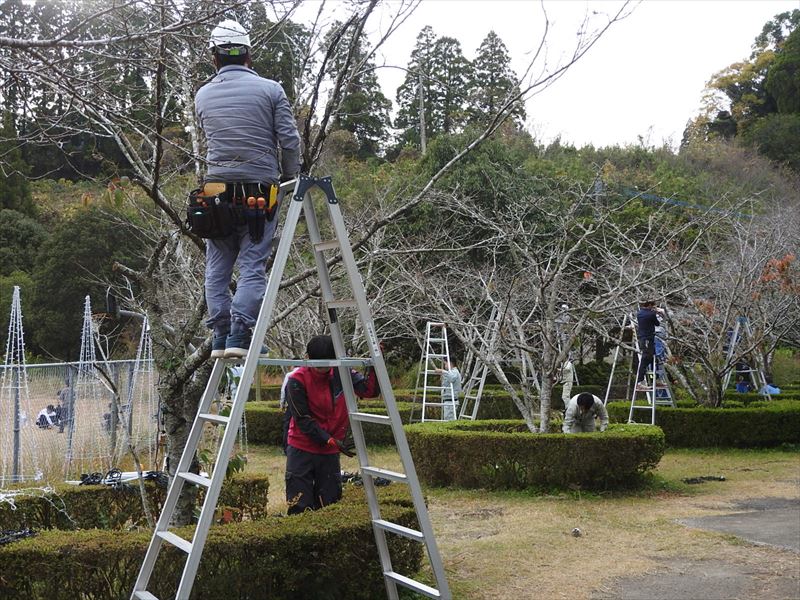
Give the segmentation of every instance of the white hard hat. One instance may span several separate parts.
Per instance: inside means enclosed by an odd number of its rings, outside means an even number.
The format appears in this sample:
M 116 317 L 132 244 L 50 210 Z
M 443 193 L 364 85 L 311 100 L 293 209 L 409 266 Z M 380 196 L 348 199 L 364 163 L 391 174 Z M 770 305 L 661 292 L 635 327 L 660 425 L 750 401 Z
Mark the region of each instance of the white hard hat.
M 235 21 L 228 19 L 219 23 L 212 31 L 209 42 L 209 48 L 213 48 L 226 45 L 229 46 L 243 46 L 249 48 L 251 47 L 250 37 L 242 25 Z

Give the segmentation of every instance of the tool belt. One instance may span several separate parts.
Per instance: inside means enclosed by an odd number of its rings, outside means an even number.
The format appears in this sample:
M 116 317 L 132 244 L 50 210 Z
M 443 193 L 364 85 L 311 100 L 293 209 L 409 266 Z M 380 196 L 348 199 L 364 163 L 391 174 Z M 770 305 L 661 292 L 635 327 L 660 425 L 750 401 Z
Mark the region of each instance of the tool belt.
M 266 183 L 240 183 L 206 182 L 203 187 L 190 191 L 188 201 L 186 226 L 194 234 L 207 239 L 220 239 L 233 234 L 240 225 L 247 225 L 252 243 L 259 243 L 263 237 L 266 222 L 273 220 L 278 209 L 278 185 Z

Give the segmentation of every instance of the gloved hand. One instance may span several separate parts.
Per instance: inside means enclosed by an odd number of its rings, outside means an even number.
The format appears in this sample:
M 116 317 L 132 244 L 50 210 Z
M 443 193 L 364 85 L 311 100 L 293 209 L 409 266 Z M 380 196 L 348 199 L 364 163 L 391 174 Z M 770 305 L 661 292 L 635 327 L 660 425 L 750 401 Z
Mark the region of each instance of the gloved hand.
M 336 438 L 330 437 L 327 443 L 327 446 L 335 448 L 340 452 L 345 455 L 349 457 L 355 456 L 355 453 L 353 451 L 353 447 L 347 445 L 341 441 L 334 439 Z

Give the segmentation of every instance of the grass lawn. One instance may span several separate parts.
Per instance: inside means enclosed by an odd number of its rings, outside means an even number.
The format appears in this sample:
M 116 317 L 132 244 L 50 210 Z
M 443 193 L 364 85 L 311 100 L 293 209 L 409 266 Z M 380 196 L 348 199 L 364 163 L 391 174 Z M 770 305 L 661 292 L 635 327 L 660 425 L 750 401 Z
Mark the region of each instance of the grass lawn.
M 432 521 L 455 599 L 588 598 L 617 577 L 657 572 L 670 558 L 695 560 L 716 559 L 739 565 L 745 570 L 760 569 L 771 577 L 794 578 L 800 592 L 800 555 L 790 551 L 751 544 L 729 535 L 692 529 L 677 523 L 676 519 L 738 512 L 736 502 L 749 498 L 800 498 L 800 452 L 784 450 L 668 450 L 646 488 L 633 492 L 590 493 L 579 490 L 548 493 L 504 492 L 426 488 Z M 270 512 L 284 512 L 284 457 L 277 448 L 251 445 L 247 470 L 267 472 L 270 479 Z M 399 458 L 393 448 L 375 450 L 371 456 L 372 464 L 401 471 Z M 687 485 L 682 478 L 721 474 L 726 481 Z M 357 460 L 344 458 L 342 468 L 348 471 L 358 471 Z M 574 527 L 582 529 L 582 537 L 571 536 Z

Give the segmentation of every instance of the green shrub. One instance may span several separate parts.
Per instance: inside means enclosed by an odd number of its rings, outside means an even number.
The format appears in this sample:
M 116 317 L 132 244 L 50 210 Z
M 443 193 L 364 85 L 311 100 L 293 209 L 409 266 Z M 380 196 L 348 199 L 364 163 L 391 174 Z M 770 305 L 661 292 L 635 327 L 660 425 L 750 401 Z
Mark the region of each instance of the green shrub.
M 582 385 L 592 385 L 602 387 L 604 392 L 611 372 L 612 365 L 604 361 L 593 361 L 582 364 L 574 364 L 578 378 Z
M 371 599 L 384 597 L 385 589 L 368 510 L 361 488 L 347 486 L 343 501 L 320 510 L 290 517 L 276 517 L 212 527 L 205 546 L 192 596 L 195 600 L 248 599 Z M 9 600 L 73 600 L 77 598 L 96 600 L 128 598 L 150 539 L 150 532 L 92 531 L 45 531 L 34 537 L 0 547 L 0 597 Z M 157 563 L 149 590 L 160 598 L 173 598 L 185 560 L 185 554 L 166 545 Z M 414 509 L 405 488 L 391 487 L 380 490 L 383 518 L 412 528 L 417 527 Z M 421 544 L 399 536 L 387 535 L 395 571 L 411 576 L 419 570 L 423 549 Z M 174 530 L 181 537 L 191 539 L 193 526 Z
M 677 447 L 767 447 L 800 442 L 800 402 L 791 400 L 767 400 L 763 400 L 739 407 L 710 408 L 697 406 L 659 407 L 656 411 L 656 424 L 663 429 L 667 445 Z M 627 422 L 630 406 L 628 402 L 615 402 L 607 404 L 610 420 L 618 422 Z
M 147 524 L 137 483 L 133 481 L 131 486 L 118 491 L 106 485 L 90 486 L 79 486 L 63 483 L 55 485 L 52 492 L 41 496 L 20 496 L 16 498 L 13 507 L 7 503 L 0 503 L 0 529 L 17 530 L 27 527 L 35 530 L 50 529 L 70 530 L 99 528 L 116 530 Z M 229 510 L 234 521 L 262 518 L 266 513 L 269 483 L 267 477 L 262 475 L 238 474 L 225 482 L 220 493 L 218 511 Z M 167 491 L 148 480 L 145 485 L 151 509 L 154 514 L 159 514 Z
M 478 412 L 478 419 L 484 420 L 499 419 L 515 419 L 520 418 L 520 414 L 509 394 L 499 386 L 487 386 L 482 395 Z M 602 400 L 605 396 L 607 386 L 591 385 L 572 386 L 571 396 L 584 392 L 594 394 Z M 562 386 L 554 386 L 551 399 L 551 409 L 564 411 L 565 407 L 561 399 Z M 396 394 L 396 400 L 412 403 L 414 399 L 414 390 L 398 390 Z M 612 386 L 610 398 L 626 398 L 625 386 Z M 418 402 L 422 402 L 418 396 Z
M 614 425 L 603 433 L 579 434 L 531 434 L 522 421 L 497 420 L 484 421 L 413 424 L 405 427 L 419 478 L 430 485 L 472 488 L 509 489 L 580 486 L 591 488 L 608 488 L 635 481 L 638 475 L 656 466 L 664 452 L 664 435 L 658 427 L 634 425 Z
M 245 409 L 248 440 L 253 443 L 267 444 L 280 446 L 282 442 L 282 425 L 284 413 L 278 407 L 277 402 L 248 402 Z M 391 445 L 393 441 L 391 428 L 385 425 L 370 423 L 363 423 L 366 440 L 371 445 Z M 369 399 L 358 401 L 361 412 L 376 414 L 386 414 L 383 399 Z M 404 423 L 408 422 L 412 407 L 410 403 L 398 402 L 397 405 L 401 418 Z

